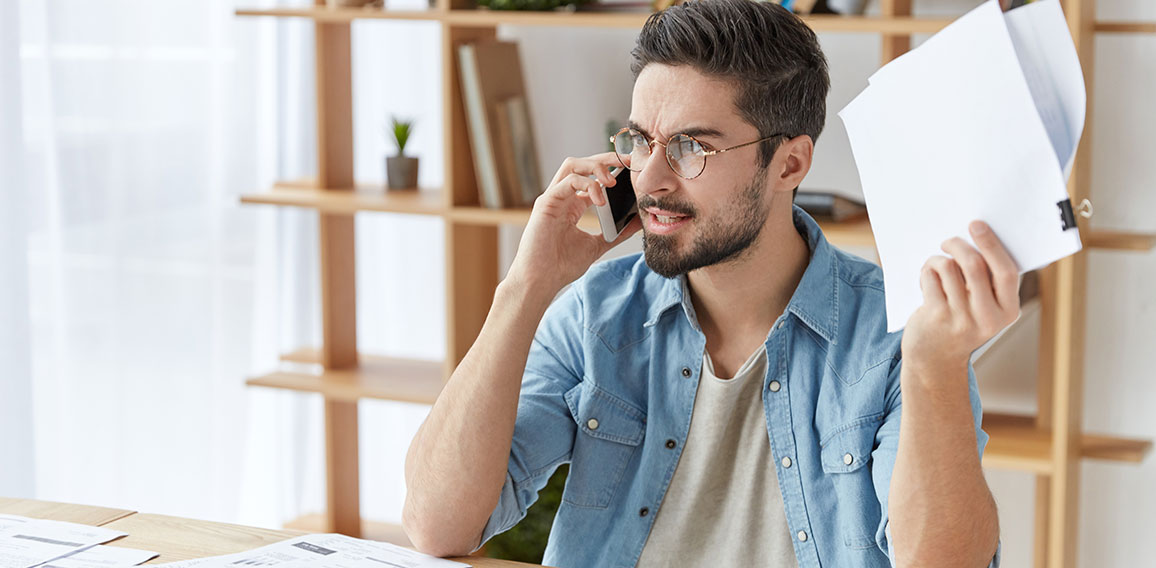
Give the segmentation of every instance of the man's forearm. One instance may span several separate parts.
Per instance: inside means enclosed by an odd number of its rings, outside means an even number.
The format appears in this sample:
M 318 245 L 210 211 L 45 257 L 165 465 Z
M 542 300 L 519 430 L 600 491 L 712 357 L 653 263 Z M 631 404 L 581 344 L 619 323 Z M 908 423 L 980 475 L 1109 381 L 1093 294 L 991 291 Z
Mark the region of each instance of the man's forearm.
M 891 538 L 898 566 L 947 566 L 986 567 L 993 557 L 999 537 L 998 518 L 994 501 L 984 478 L 978 453 L 974 422 L 969 399 L 967 364 L 930 366 L 908 365 L 906 358 L 901 371 L 902 409 L 899 444 L 890 488 L 889 511 Z
M 417 547 L 425 552 L 442 556 L 468 553 L 477 543 L 478 534 L 496 505 L 505 478 L 516 417 L 520 387 L 531 343 L 538 325 L 553 296 L 548 291 L 505 281 L 497 288 L 493 304 L 479 336 L 451 377 L 415 437 L 407 454 L 405 469 L 407 494 L 402 518 L 407 532 Z

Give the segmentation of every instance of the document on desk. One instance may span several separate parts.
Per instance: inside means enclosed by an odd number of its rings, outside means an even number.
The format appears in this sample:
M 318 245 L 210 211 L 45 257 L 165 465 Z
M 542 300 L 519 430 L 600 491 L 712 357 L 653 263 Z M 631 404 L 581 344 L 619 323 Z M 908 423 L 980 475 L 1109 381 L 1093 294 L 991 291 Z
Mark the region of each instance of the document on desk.
M 27 518 L 10 515 L 0 515 L 0 568 L 29 568 L 73 554 L 126 535 L 122 532 L 103 528 L 66 522 Z
M 900 330 L 922 302 L 918 273 L 927 259 L 942 252 L 939 245 L 955 235 L 974 245 L 967 229 L 970 220 L 986 220 L 1008 249 L 1023 273 L 1043 266 L 1082 249 L 1066 184 L 1084 126 L 1086 95 L 1080 63 L 1058 0 L 1041 0 L 1004 13 L 996 0 L 988 0 L 915 48 L 876 71 L 865 90 L 839 112 L 848 133 L 884 274 L 888 331 Z
M 156 552 L 113 546 L 98 545 L 40 565 L 36 568 L 118 568 L 136 566 L 158 556 Z
M 248 551 L 229 555 L 195 559 L 164 564 L 168 568 L 238 568 L 261 567 L 292 568 L 468 568 L 469 565 L 428 555 L 388 543 L 358 539 L 338 534 L 311 534 L 297 537 Z

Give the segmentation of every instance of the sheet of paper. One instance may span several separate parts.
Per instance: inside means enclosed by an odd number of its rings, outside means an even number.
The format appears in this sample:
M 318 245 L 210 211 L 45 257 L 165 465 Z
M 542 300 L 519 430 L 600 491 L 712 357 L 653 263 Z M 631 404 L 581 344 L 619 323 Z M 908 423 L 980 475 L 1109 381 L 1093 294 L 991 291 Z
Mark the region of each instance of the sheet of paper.
M 28 568 L 72 554 L 125 535 L 126 533 L 103 528 L 71 523 L 38 519 L 27 519 L 6 515 L 0 521 L 0 554 L 0 568 Z
M 1059 203 L 1067 199 L 1066 173 L 1083 127 L 1085 97 L 1082 73 L 1057 0 L 1043 0 L 1003 14 L 996 0 L 988 0 L 916 48 L 872 74 L 868 87 L 839 113 L 848 132 L 883 269 L 889 331 L 900 330 L 922 301 L 918 274 L 928 258 L 942 253 L 940 244 L 954 235 L 971 242 L 967 224 L 976 219 L 987 221 L 1006 246 L 1024 273 L 1081 250 L 1077 229 L 1064 230 Z
M 462 568 L 470 565 L 439 558 L 387 543 L 358 539 L 338 534 L 314 534 L 296 537 L 252 550 L 229 555 L 196 559 L 164 564 L 167 568 L 209 568 L 266 567 L 289 568 Z
M 73 554 L 42 564 L 37 568 L 119 568 L 139 565 L 159 555 L 155 552 L 114 546 L 98 545 Z

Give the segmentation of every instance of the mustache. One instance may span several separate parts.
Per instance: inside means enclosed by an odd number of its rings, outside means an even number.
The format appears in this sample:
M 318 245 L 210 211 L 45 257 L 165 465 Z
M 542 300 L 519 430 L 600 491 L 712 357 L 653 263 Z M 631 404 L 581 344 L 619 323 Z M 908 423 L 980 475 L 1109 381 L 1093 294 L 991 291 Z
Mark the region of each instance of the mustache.
M 694 208 L 689 205 L 671 201 L 661 202 L 650 196 L 645 196 L 637 201 L 639 209 L 644 209 L 653 207 L 681 215 L 692 216 L 696 216 L 696 212 Z

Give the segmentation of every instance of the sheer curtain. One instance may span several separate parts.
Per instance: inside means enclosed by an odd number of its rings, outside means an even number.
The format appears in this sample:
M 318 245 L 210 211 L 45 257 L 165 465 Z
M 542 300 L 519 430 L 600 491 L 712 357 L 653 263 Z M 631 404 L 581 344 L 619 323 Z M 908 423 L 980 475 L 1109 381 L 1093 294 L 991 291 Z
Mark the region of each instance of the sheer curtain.
M 21 118 L 20 65 L 18 55 L 18 5 L 0 2 L 0 323 L 0 362 L 3 366 L 0 377 L 0 455 L 5 456 L 5 466 L 0 469 L 0 495 L 31 496 L 34 491 L 33 442 L 31 405 L 32 393 L 28 332 L 26 248 L 24 221 L 25 198 Z
M 238 34 L 230 2 L 189 0 L 173 2 L 19 2 L 20 22 L 5 49 L 17 48 L 23 101 L 14 105 L 22 120 L 26 199 L 20 211 L 27 225 L 27 252 L 9 264 L 27 266 L 33 387 L 36 497 L 214 518 L 234 518 L 238 513 L 239 482 L 249 448 L 243 443 L 248 419 L 269 412 L 270 404 L 250 404 L 242 382 L 252 360 L 254 248 L 260 224 L 235 205 L 237 194 L 271 181 L 278 166 L 276 148 L 265 144 L 281 101 L 262 102 L 259 96 L 274 92 L 275 70 L 261 61 L 272 57 L 259 36 L 276 36 L 273 26 Z
M 0 319 L 0 387 L 0 439 L 6 462 L 0 470 L 0 493 L 272 526 L 324 507 L 320 401 L 316 396 L 244 387 L 244 377 L 272 369 L 279 353 L 320 342 L 315 213 L 308 211 L 238 205 L 238 195 L 268 188 L 275 180 L 308 177 L 315 171 L 312 24 L 303 20 L 239 18 L 232 11 L 273 2 L 220 0 L 78 2 L 27 0 L 0 5 L 0 176 Z M 435 359 L 444 357 L 443 227 L 439 218 L 366 214 L 358 220 L 359 334 L 363 351 Z M 409 148 L 422 157 L 421 183 L 432 187 L 441 183 L 440 48 L 437 23 L 356 23 L 354 36 L 356 169 L 359 181 L 384 180 L 385 128 L 390 114 L 416 118 L 417 130 Z M 362 412 L 363 510 L 371 518 L 398 521 L 404 492 L 399 461 L 428 407 L 368 401 Z

